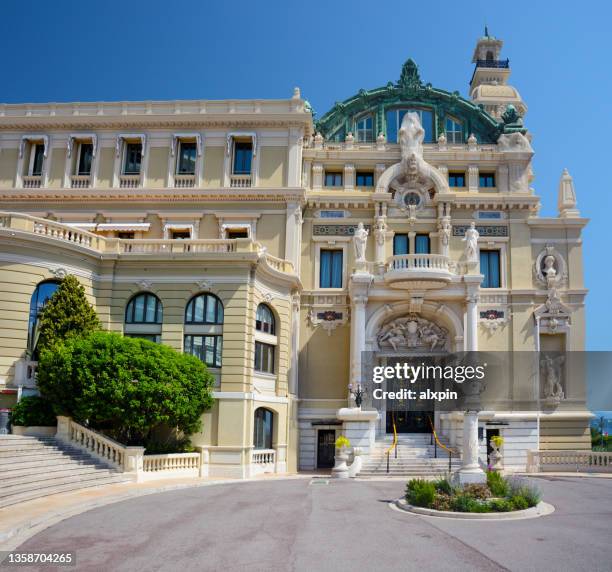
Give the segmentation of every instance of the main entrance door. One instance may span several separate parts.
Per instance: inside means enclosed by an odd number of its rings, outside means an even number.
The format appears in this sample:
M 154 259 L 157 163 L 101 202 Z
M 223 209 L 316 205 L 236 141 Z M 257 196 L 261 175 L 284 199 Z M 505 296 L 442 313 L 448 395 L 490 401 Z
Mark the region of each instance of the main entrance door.
M 318 431 L 317 462 L 317 468 L 331 468 L 334 466 L 335 448 L 335 430 L 330 430 L 322 429 Z
M 431 428 L 429 422 L 429 418 L 433 419 L 433 411 L 387 411 L 386 416 L 386 433 L 393 433 L 393 421 L 394 419 L 397 433 L 431 433 Z

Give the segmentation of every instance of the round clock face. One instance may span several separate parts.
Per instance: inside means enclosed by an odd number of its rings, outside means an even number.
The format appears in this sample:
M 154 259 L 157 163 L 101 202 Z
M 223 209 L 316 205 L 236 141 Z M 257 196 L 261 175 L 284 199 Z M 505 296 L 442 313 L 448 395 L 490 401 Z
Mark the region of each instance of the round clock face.
M 417 193 L 413 192 L 409 192 L 404 195 L 404 196 L 403 200 L 405 205 L 408 206 L 413 206 L 411 205 L 417 206 L 420 204 L 421 200 L 420 195 Z

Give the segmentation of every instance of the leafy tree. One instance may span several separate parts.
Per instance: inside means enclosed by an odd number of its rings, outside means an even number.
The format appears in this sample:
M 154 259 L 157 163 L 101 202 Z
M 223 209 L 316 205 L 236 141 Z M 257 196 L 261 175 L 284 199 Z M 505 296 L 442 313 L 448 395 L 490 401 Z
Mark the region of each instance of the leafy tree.
M 44 348 L 49 348 L 71 336 L 83 336 L 100 329 L 101 325 L 97 314 L 86 298 L 84 289 L 76 277 L 69 275 L 62 280 L 58 289 L 44 307 L 39 318 L 37 329 L 38 341 L 36 345 L 36 350 L 39 354 Z
M 62 343 L 41 352 L 39 364 L 38 386 L 43 396 L 52 402 L 57 413 L 68 415 L 80 422 L 85 422 L 123 443 L 143 445 L 152 440 L 155 428 L 172 427 L 185 434 L 190 434 L 201 430 L 201 414 L 213 405 L 212 390 L 214 379 L 200 360 L 193 356 L 183 354 L 167 346 L 140 339 L 127 338 L 114 333 L 96 331 L 85 337 L 70 337 Z
M 49 401 L 39 396 L 24 396 L 15 406 L 11 412 L 11 424 L 19 426 L 55 426 L 57 422 L 52 405 Z

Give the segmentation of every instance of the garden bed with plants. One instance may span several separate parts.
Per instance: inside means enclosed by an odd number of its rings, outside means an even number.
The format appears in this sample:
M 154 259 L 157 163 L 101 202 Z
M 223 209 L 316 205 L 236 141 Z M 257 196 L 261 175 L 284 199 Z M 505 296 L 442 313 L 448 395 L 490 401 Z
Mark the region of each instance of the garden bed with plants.
M 487 471 L 487 483 L 458 485 L 453 484 L 449 478 L 441 478 L 431 481 L 420 479 L 411 479 L 406 486 L 405 500 L 399 508 L 417 508 L 416 512 L 427 514 L 438 512 L 443 513 L 456 513 L 482 515 L 486 513 L 517 513 L 521 511 L 527 511 L 546 503 L 541 503 L 541 494 L 538 488 L 524 479 L 514 477 L 506 478 L 496 471 Z M 426 511 L 419 511 L 418 508 L 429 509 Z M 540 515 L 534 512 L 534 516 Z

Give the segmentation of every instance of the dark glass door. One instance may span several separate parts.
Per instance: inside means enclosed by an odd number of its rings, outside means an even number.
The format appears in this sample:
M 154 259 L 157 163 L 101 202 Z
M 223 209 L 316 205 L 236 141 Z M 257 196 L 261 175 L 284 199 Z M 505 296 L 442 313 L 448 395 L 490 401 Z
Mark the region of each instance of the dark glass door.
M 388 411 L 386 415 L 386 429 L 387 433 L 393 433 L 393 419 L 395 419 L 395 424 L 397 433 L 431 433 L 429 421 L 430 416 L 433 421 L 433 411 Z
M 322 430 L 324 429 L 318 431 L 317 463 L 317 468 L 331 468 L 334 466 L 335 448 L 335 430 Z

